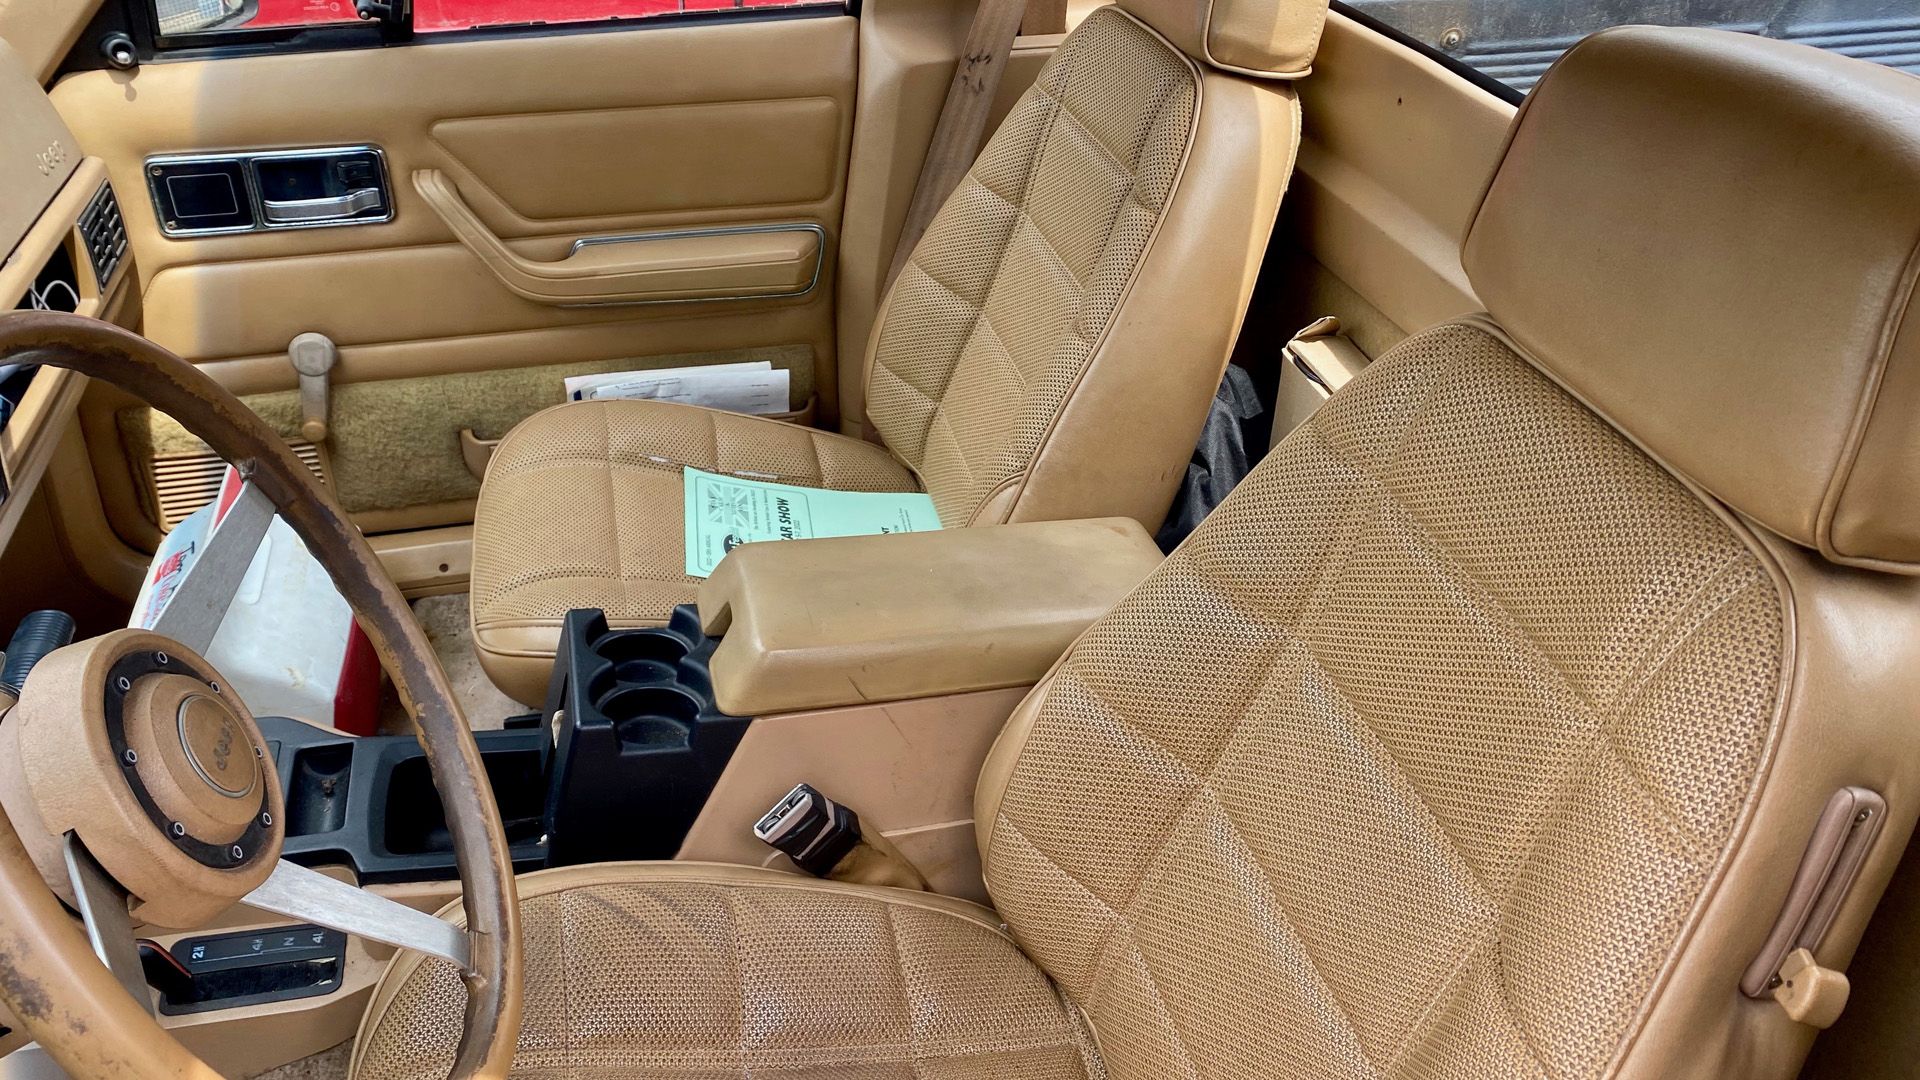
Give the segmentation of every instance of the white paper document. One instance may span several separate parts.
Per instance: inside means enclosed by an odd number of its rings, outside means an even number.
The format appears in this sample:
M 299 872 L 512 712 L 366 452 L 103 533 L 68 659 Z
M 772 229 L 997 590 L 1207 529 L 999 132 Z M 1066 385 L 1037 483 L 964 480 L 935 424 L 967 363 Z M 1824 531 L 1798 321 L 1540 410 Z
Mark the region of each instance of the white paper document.
M 789 412 L 790 371 L 772 368 L 768 361 L 753 362 L 619 372 L 565 378 L 567 397 L 574 401 L 622 398 L 668 401 L 756 415 Z

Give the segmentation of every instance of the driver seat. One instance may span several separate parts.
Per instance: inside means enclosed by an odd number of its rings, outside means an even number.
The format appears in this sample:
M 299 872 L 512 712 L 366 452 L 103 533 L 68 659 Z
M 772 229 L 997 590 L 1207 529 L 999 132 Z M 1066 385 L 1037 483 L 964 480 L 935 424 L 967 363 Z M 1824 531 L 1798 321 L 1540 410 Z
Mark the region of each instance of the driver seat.
M 1803 47 L 1713 31 L 1629 27 L 1591 37 L 1563 57 L 1524 106 L 1462 250 L 1485 314 L 1435 326 L 1384 355 L 1288 439 L 1137 591 L 1091 628 L 1012 717 L 979 778 L 977 817 L 994 912 L 937 896 L 704 864 L 627 864 L 557 869 L 520 878 L 529 992 L 516 1076 L 962 1078 L 1792 1076 L 1815 1035 L 1765 990 L 1741 987 L 1768 944 L 1829 796 L 1862 787 L 1885 797 L 1884 830 L 1807 948 L 1821 967 L 1844 968 L 1913 825 L 1920 768 L 1920 587 L 1920 373 L 1920 326 L 1904 321 L 1920 261 L 1920 81 Z M 376 991 L 355 1057 L 357 1077 L 438 1077 L 451 1062 L 464 996 L 451 966 L 405 954 Z

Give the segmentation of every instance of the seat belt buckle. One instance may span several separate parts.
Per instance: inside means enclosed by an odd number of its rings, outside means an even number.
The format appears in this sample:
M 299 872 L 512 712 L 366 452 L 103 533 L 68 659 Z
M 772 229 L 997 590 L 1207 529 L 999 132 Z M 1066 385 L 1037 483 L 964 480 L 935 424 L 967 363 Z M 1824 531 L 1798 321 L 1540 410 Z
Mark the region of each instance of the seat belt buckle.
M 1323 316 L 1300 330 L 1283 347 L 1283 353 L 1294 368 L 1320 391 L 1322 396 L 1328 396 L 1337 391 L 1368 365 L 1369 361 L 1363 352 L 1342 334 L 1339 320 L 1332 316 Z
M 860 843 L 862 836 L 858 816 L 850 809 L 829 799 L 804 781 L 797 785 L 753 825 L 754 835 L 763 842 L 785 854 L 805 872 L 824 879 Z

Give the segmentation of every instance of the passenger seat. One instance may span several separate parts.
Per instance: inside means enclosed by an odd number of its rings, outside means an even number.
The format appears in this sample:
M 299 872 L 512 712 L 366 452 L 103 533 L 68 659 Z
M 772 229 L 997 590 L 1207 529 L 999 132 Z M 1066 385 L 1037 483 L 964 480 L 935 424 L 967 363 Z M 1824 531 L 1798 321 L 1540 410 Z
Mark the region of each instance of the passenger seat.
M 1101 516 L 1132 516 L 1152 531 L 1166 514 L 1236 336 L 1293 163 L 1300 113 L 1289 81 L 1307 75 L 1325 17 L 1326 0 L 1123 0 L 1093 12 L 1061 45 L 934 220 L 882 304 L 866 357 L 868 415 L 886 447 L 778 422 L 669 403 L 621 400 L 564 404 L 531 417 L 507 435 L 493 459 L 476 508 L 471 619 L 480 662 L 503 691 L 530 705 L 543 698 L 564 614 L 572 608 L 602 608 L 613 626 L 655 625 L 693 595 L 698 580 L 683 575 L 683 466 L 835 490 L 928 492 L 945 527 Z

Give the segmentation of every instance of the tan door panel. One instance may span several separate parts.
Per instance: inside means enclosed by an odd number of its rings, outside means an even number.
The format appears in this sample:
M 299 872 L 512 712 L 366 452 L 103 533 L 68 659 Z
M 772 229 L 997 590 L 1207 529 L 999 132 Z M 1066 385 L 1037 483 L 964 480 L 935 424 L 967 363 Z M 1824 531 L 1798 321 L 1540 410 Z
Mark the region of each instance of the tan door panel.
M 802 209 L 832 196 L 841 176 L 837 160 L 825 152 L 836 146 L 844 111 L 836 98 L 824 97 L 669 105 L 617 110 L 465 118 L 437 122 L 431 136 L 458 163 L 465 165 L 506 206 L 530 223 L 676 210 L 791 206 Z M 621 168 L 607 168 L 607 146 L 633 148 L 620 159 Z
M 126 218 L 145 274 L 173 266 L 450 242 L 454 237 L 400 179 L 419 168 L 441 168 L 495 195 L 473 200 L 483 220 L 507 238 L 804 218 L 833 229 L 837 223 L 854 89 L 856 20 L 844 16 L 634 29 L 620 32 L 516 36 L 461 42 L 142 65 L 135 73 L 87 72 L 61 81 L 52 96 L 85 148 L 110 162 L 117 188 L 145 191 L 140 164 L 153 154 L 293 146 L 374 144 L 386 151 L 397 215 L 389 225 L 163 239 L 147 201 L 128 198 Z M 753 103 L 719 136 L 763 153 L 753 178 L 695 175 L 677 161 L 724 162 L 698 124 L 636 125 L 638 115 L 668 116 L 715 103 Z M 497 139 L 503 117 L 524 117 L 529 135 L 558 125 L 572 134 L 527 153 Z M 814 114 L 830 106 L 832 123 L 809 131 L 828 138 L 805 146 L 790 136 L 795 111 Z M 525 195 L 552 183 L 589 188 L 587 193 L 551 192 L 536 204 L 515 207 L 502 191 Z M 478 122 L 458 152 L 435 134 Z M 559 162 L 544 160 L 541 152 L 570 145 Z M 755 187 L 764 204 L 741 201 Z
M 420 378 L 543 368 L 519 415 L 548 403 L 562 368 L 641 366 L 652 356 L 718 363 L 745 349 L 801 349 L 795 396 L 819 399 L 830 423 L 835 405 L 834 275 L 854 111 L 858 21 L 827 15 L 584 33 L 508 35 L 457 42 L 144 64 L 133 73 L 93 71 L 63 79 L 52 94 L 82 147 L 106 161 L 122 200 L 150 337 L 200 364 L 236 392 L 256 395 L 291 390 L 296 379 L 283 354 L 294 335 L 318 330 L 340 346 L 335 385 L 386 384 L 378 423 L 347 424 L 341 431 L 394 430 L 378 447 L 329 447 L 342 472 L 342 496 L 369 528 L 454 524 L 465 519 L 474 486 L 459 463 L 458 427 L 478 421 Z M 155 156 L 359 144 L 384 152 L 395 217 L 391 223 L 173 238 L 163 235 L 146 189 L 145 162 Z M 346 480 L 379 472 L 369 454 L 434 462 L 411 472 L 446 476 L 416 491 L 346 492 Z M 444 214 L 419 193 L 414 174 L 438 176 L 461 210 Z M 98 468 L 142 471 L 111 445 L 94 449 Z M 495 415 L 478 435 L 496 439 L 513 417 Z M 124 417 L 91 424 L 92 431 L 126 430 Z
M 296 333 L 319 329 L 344 347 L 410 343 L 415 369 L 471 370 L 462 338 L 590 323 L 667 323 L 698 318 L 705 349 L 766 345 L 752 324 L 763 307 L 793 300 L 564 310 L 522 300 L 496 280 L 406 182 L 414 169 L 441 168 L 460 179 L 477 215 L 528 259 L 556 259 L 583 236 L 766 222 L 817 224 L 831 250 L 837 230 L 853 92 L 855 20 L 836 17 L 539 37 L 150 65 L 133 74 L 91 72 L 63 80 L 53 95 L 83 143 L 109 161 L 118 190 L 145 192 L 141 163 L 154 154 L 282 146 L 374 143 L 386 153 L 397 214 L 391 224 L 183 238 L 162 236 L 149 199 L 126 198 L 127 227 L 143 273 L 149 336 L 197 361 L 276 355 Z M 700 98 L 752 100 L 755 109 L 718 108 L 732 118 L 716 140 L 778 153 L 746 180 L 726 172 L 703 178 L 683 163 L 729 164 L 685 118 L 716 111 Z M 833 353 L 828 273 L 805 301 L 813 310 L 804 338 L 826 371 Z M 516 344 L 527 365 L 603 359 L 569 349 L 570 335 L 530 333 Z M 517 153 L 504 139 L 514 129 L 531 135 L 545 125 L 566 131 Z M 635 326 L 626 355 L 648 354 L 649 328 Z M 555 183 L 562 189 L 521 206 L 503 200 L 503 190 L 521 198 Z M 343 363 L 343 381 L 372 374 Z M 275 87 L 271 107 L 261 107 L 262 87 Z M 506 123 L 512 108 L 524 109 L 523 125 Z M 660 351 L 685 351 L 685 339 Z
M 1286 237 L 1403 330 L 1417 329 L 1480 307 L 1460 265 L 1459 239 L 1499 154 L 1514 107 L 1416 50 L 1400 44 L 1336 12 L 1329 15 L 1312 75 L 1299 85 L 1304 127 L 1296 172 L 1282 212 Z M 1280 341 L 1300 326 L 1283 330 Z

